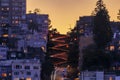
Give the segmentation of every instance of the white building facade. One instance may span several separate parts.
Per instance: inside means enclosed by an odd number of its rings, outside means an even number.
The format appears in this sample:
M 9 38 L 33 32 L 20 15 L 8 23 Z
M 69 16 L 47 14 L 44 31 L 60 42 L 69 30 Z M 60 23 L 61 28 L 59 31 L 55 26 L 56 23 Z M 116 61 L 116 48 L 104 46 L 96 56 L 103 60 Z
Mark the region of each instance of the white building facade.
M 81 75 L 80 80 L 104 80 L 104 72 L 94 71 L 85 71 L 81 73 Z
M 12 63 L 12 80 L 42 80 L 40 78 L 41 72 L 41 68 L 40 61 L 38 60 L 14 60 Z

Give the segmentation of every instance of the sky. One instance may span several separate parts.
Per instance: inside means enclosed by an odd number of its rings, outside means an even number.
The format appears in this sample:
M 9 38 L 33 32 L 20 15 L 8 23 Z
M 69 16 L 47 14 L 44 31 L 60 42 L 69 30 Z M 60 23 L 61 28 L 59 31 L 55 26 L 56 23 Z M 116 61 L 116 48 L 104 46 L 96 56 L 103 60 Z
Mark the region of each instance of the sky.
M 40 9 L 40 13 L 43 14 L 49 14 L 49 19 L 51 20 L 51 24 L 54 28 L 58 28 L 57 29 L 60 33 L 64 34 L 69 31 L 69 28 L 73 28 L 75 25 L 77 20 L 79 20 L 79 17 L 82 16 L 87 16 L 91 15 L 92 12 L 96 6 L 96 4 L 97 0 L 27 0 L 27 13 L 30 10 L 35 10 L 33 9 L 38 8 Z M 106 5 L 107 10 L 108 8 L 109 14 L 112 17 L 109 19 L 116 21 L 117 19 L 117 13 L 119 12 L 120 6 L 120 0 L 103 0 Z

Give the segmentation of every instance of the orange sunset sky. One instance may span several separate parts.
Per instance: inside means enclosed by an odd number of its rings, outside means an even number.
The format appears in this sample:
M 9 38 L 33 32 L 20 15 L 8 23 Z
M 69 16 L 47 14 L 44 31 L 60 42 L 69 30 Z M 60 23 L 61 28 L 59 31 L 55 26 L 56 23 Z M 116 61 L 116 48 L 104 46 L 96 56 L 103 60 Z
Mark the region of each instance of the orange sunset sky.
M 32 10 L 36 8 L 38 8 L 41 10 L 40 14 L 41 13 L 49 14 L 49 17 L 52 23 L 53 27 L 57 28 L 59 32 L 65 34 L 65 33 L 70 30 L 69 29 L 70 27 L 74 27 L 76 22 L 79 18 L 79 16 L 82 16 L 91 15 L 91 12 L 94 10 L 97 0 L 27 0 L 27 11 Z M 117 15 L 118 11 L 120 8 L 120 0 L 103 0 L 106 5 L 107 8 L 109 12 L 109 15 L 112 17 L 109 19 L 113 20 L 117 20 Z

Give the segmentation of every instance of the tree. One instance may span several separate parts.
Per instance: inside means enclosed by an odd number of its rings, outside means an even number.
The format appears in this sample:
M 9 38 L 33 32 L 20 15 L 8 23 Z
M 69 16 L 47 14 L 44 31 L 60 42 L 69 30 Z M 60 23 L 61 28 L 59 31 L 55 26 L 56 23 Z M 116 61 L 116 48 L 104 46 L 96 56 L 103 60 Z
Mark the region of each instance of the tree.
M 71 69 L 69 73 L 68 72 L 68 77 L 72 80 L 75 78 L 77 78 L 79 70 L 78 69 L 79 55 L 79 34 L 80 36 L 78 28 L 79 27 L 75 27 L 72 29 L 71 30 L 68 35 L 69 35 L 69 37 L 67 41 L 68 41 L 69 47 L 68 60 L 68 64 L 70 65 Z
M 96 46 L 97 45 L 91 44 L 93 45 L 90 45 L 83 50 L 83 61 L 82 70 L 109 70 L 110 68 L 111 63 L 111 59 L 110 54 L 107 54 L 102 51 L 103 50 L 98 50 Z
M 33 11 L 29 10 L 28 13 L 31 14 L 32 12 Z
M 69 45 L 69 49 L 68 60 L 68 64 L 72 66 L 73 67 L 78 67 L 78 63 L 79 53 L 79 32 L 77 28 L 76 26 L 74 29 L 73 28 L 69 34 L 69 41 L 68 39 Z
M 105 6 L 105 3 L 104 5 L 102 0 L 98 0 L 97 5 L 96 3 L 97 8 L 96 6 L 94 13 L 94 17 L 93 26 L 94 24 L 93 30 L 93 34 L 94 40 L 96 44 L 99 49 L 105 49 L 105 47 L 112 39 L 112 35 L 113 35 L 109 22 L 110 22 L 109 18 L 110 18 L 108 14 L 108 12 Z
M 52 40 L 54 36 L 59 34 L 59 33 L 56 28 L 54 28 L 51 26 L 49 26 L 48 31 L 48 36 L 47 40 L 48 38 L 47 43 L 47 54 L 46 55 L 50 56 L 50 54 L 51 54 L 53 50 L 52 47 L 53 47 L 57 44 L 53 41 Z
M 38 31 L 38 24 L 34 21 L 32 21 L 28 23 L 28 29 L 32 31 L 33 34 L 34 31 Z
M 40 13 L 40 9 L 36 8 L 34 9 L 34 13 L 39 14 Z
M 54 34 L 57 34 L 54 32 L 57 32 L 57 29 L 53 29 L 52 26 L 49 26 L 48 29 L 48 33 L 47 40 L 48 38 L 47 43 L 47 51 L 45 55 L 46 55 L 45 58 L 45 60 L 42 64 L 41 78 L 41 80 L 52 80 L 50 79 L 51 75 L 51 74 L 54 70 L 54 63 L 53 65 L 52 60 L 50 56 L 51 51 L 50 47 L 54 46 L 54 44 L 51 40 L 51 38 L 52 38 Z
M 54 72 L 54 66 L 51 61 L 50 59 L 51 58 L 47 56 L 46 55 L 45 60 L 42 64 L 41 79 L 42 80 L 51 80 L 50 77 L 53 70 Z

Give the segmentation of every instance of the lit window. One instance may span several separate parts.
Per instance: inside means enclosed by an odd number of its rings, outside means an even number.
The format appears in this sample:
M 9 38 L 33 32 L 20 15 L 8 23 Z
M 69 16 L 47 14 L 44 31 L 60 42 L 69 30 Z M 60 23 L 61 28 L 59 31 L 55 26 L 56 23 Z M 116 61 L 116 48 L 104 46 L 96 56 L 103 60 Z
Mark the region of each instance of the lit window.
M 48 20 L 45 20 L 44 23 L 48 23 Z
M 9 10 L 9 8 L 6 9 Z
M 2 17 L 1 15 L 1 19 L 4 19 L 3 15 Z
M 46 50 L 44 46 L 41 47 L 44 52 L 46 52 Z
M 8 34 L 4 34 L 3 37 L 8 37 Z
M 28 52 L 25 48 L 24 51 L 24 53 L 27 53 Z
M 85 24 L 85 26 L 88 26 L 88 24 Z
M 115 66 L 114 68 L 113 66 L 113 70 L 116 70 Z
M 115 50 L 115 46 L 110 46 L 110 51 L 114 51 Z
M 14 78 L 14 80 L 19 80 L 19 78 Z
M 25 80 L 25 78 L 21 78 L 18 80 Z
M 111 78 L 110 76 L 109 80 L 113 80 L 112 76 Z
M 118 50 L 120 50 L 120 46 L 119 45 Z
M 6 73 L 2 73 L 2 77 L 7 77 L 7 74 Z
M 120 40 L 119 43 L 120 45 Z
M 33 80 L 30 78 L 26 78 L 26 80 Z
M 30 20 L 28 21 L 32 22 L 34 21 Z
M 82 29 L 78 32 L 83 33 L 84 33 L 84 30 Z
M 48 37 L 44 36 L 44 39 L 47 40 L 47 38 Z
M 12 21 L 13 24 L 16 22 Z
M 51 37 L 53 37 L 52 33 L 50 36 Z
M 77 39 L 78 38 L 74 38 L 75 42 Z
M 16 34 L 12 34 L 11 37 L 16 37 Z
M 3 10 L 4 10 L 4 8 L 0 9 Z
M 16 20 L 15 23 L 18 24 L 20 22 Z
M 68 46 L 70 45 L 66 45 L 66 48 L 70 47 Z
M 2 42 L 2 45 L 6 45 L 6 43 L 4 42 Z
M 13 74 L 9 73 L 9 77 L 10 76 Z

